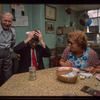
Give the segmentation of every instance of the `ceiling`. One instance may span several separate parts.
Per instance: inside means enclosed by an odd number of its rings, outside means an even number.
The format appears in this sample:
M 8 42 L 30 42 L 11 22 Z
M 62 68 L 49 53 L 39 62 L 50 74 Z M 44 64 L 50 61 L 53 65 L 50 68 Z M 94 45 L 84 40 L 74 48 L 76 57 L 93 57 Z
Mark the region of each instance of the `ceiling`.
M 74 10 L 77 11 L 88 10 L 100 8 L 100 4 L 72 4 L 67 6 L 69 7 L 69 8 Z

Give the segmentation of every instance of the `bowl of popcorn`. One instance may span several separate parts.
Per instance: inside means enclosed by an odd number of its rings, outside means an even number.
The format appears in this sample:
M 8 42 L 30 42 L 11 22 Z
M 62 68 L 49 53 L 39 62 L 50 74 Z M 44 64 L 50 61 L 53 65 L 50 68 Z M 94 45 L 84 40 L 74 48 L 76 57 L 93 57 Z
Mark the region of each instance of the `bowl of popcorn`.
M 79 72 L 79 69 L 72 67 L 58 67 L 56 71 L 56 73 L 58 80 L 68 83 L 75 83 L 77 81 L 78 73 L 76 72 Z

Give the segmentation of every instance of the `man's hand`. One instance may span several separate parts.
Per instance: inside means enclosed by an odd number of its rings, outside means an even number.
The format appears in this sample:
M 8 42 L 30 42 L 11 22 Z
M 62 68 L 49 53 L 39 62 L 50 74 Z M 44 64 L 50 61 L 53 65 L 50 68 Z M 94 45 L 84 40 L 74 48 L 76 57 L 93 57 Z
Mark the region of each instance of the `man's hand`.
M 20 54 L 16 54 L 19 62 L 20 59 Z
M 42 45 L 43 42 L 42 35 L 40 31 L 41 30 L 37 30 L 35 34 L 37 37 L 38 35 L 39 40 Z
M 29 40 L 31 40 L 33 36 L 36 32 L 34 31 L 30 31 L 27 38 Z
M 37 32 L 35 31 L 31 31 L 28 33 L 28 37 L 24 40 L 24 43 L 26 43 L 30 41 L 35 33 Z
M 41 30 L 37 30 L 35 34 L 37 37 L 38 35 L 39 41 L 45 49 L 45 47 L 46 47 L 43 41 L 42 34 L 40 31 Z

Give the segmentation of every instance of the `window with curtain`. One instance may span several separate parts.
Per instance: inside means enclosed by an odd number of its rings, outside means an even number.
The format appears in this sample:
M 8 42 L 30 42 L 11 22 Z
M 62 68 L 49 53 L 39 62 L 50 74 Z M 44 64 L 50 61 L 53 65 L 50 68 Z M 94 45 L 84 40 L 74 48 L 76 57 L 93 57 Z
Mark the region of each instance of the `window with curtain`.
M 89 26 L 87 26 L 87 32 L 92 33 L 90 32 L 95 33 L 99 33 L 100 31 L 100 9 L 95 9 L 97 10 L 91 10 L 87 11 L 88 16 L 89 14 L 89 19 L 93 20 L 92 21 L 91 25 Z
M 89 19 L 93 20 L 92 21 L 91 25 L 89 26 L 87 26 L 87 33 L 97 33 L 96 38 L 97 43 L 100 43 L 100 9 L 97 9 L 93 10 L 88 10 L 87 13 L 89 15 Z M 96 34 L 92 34 L 90 35 L 94 35 Z

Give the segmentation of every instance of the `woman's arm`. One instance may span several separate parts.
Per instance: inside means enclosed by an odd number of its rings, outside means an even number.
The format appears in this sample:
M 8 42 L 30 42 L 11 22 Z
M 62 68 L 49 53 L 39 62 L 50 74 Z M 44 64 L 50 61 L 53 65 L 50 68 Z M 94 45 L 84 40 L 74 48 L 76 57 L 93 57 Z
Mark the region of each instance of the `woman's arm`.
M 90 67 L 84 69 L 84 71 L 88 71 L 88 72 L 93 74 L 98 73 L 100 73 L 100 65 L 99 65 L 95 67 L 90 66 Z
M 65 59 L 61 58 L 59 62 L 61 66 L 64 66 L 65 64 L 66 59 L 65 61 Z
M 70 47 L 68 47 L 70 46 L 66 47 L 63 53 L 59 62 L 61 66 L 67 66 L 65 67 L 72 66 L 72 62 L 71 61 L 67 61 L 68 57 L 70 53 Z
M 72 61 L 66 61 L 65 59 L 61 58 L 59 62 L 61 66 L 68 67 L 72 67 Z
M 92 67 L 94 68 L 95 72 L 100 72 L 100 63 L 97 53 L 92 49 L 90 49 L 90 55 L 89 53 L 88 64 L 91 66 L 85 69 L 86 71 L 90 71 Z

